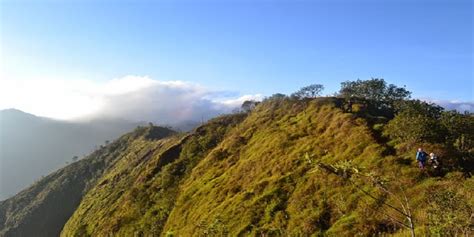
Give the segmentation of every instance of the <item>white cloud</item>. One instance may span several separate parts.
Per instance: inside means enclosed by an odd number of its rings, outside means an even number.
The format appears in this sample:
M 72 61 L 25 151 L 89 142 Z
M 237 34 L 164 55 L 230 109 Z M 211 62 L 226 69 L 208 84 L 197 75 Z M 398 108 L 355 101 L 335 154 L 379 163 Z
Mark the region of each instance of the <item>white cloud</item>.
M 263 95 L 245 95 L 237 98 L 224 96 L 229 93 L 210 90 L 202 86 L 193 83 L 180 81 L 158 81 L 146 76 L 127 76 L 115 79 L 104 82 L 100 82 L 88 80 L 40 80 L 34 81 L 0 80 L 0 109 L 12 107 L 38 115 L 60 119 L 83 119 L 106 118 L 119 118 L 137 121 L 151 121 L 159 123 L 174 124 L 191 120 L 199 121 L 203 119 L 207 119 L 222 113 L 227 113 L 241 105 L 243 101 L 250 99 L 261 99 Z
M 446 110 L 455 110 L 462 113 L 466 111 L 470 112 L 474 112 L 474 101 L 470 101 L 450 100 L 441 100 L 430 98 L 419 98 L 420 100 L 436 104 L 442 107 Z
M 453 100 L 432 100 L 430 101 L 441 106 L 447 110 L 456 110 L 459 112 L 469 111 L 470 112 L 474 112 L 474 102 L 470 102 Z
M 71 81 L 63 80 L 12 80 L 2 79 L 0 82 L 0 109 L 9 108 L 17 108 L 33 114 L 61 119 L 65 119 L 77 117 L 97 111 L 102 105 L 101 98 L 95 94 L 93 92 L 98 85 L 94 82 L 83 80 L 75 80 Z
M 237 107 L 243 104 L 244 101 L 251 100 L 259 101 L 263 100 L 264 96 L 261 94 L 258 94 L 254 95 L 244 95 L 238 98 L 233 99 L 229 99 L 220 101 L 220 103 L 232 107 Z

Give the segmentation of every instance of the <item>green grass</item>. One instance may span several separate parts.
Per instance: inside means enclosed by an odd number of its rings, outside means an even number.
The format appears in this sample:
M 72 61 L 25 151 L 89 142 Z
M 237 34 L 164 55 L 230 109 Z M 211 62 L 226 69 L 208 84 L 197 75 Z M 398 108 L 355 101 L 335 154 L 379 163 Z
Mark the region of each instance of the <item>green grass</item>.
M 463 173 L 452 171 L 441 177 L 434 177 L 421 173 L 413 160 L 413 144 L 404 144 L 393 147 L 388 139 L 380 136 L 387 119 L 358 110 L 351 113 L 344 112 L 344 100 L 333 98 L 318 98 L 314 100 L 297 101 L 286 99 L 263 102 L 248 114 L 238 114 L 219 117 L 208 122 L 189 134 L 164 133 L 159 129 L 142 128 L 105 148 L 103 157 L 112 157 L 104 170 L 86 191 L 78 207 L 61 232 L 62 236 L 290 236 L 362 236 L 385 235 L 405 236 L 408 232 L 374 210 L 381 205 L 365 195 L 351 183 L 335 175 L 316 169 L 315 162 L 333 164 L 348 160 L 362 171 L 387 178 L 395 195 L 402 195 L 399 187 L 403 187 L 414 213 L 416 230 L 420 235 L 428 233 L 430 218 L 428 211 L 433 190 L 451 190 L 473 210 L 473 178 L 467 178 Z M 383 194 L 370 183 L 356 181 L 362 189 L 379 197 Z M 428 148 L 443 152 L 444 147 L 436 144 L 425 144 Z M 397 203 L 393 197 L 387 196 L 385 200 L 389 203 Z
M 302 158 L 309 153 L 312 160 L 330 163 L 349 160 L 366 170 L 401 180 L 412 185 L 406 190 L 417 218 L 418 232 L 423 231 L 428 222 L 426 211 L 427 190 L 435 186 L 449 186 L 455 183 L 468 182 L 463 179 L 454 181 L 419 176 L 419 172 L 412 162 L 408 164 L 396 161 L 402 158 L 411 158 L 410 150 L 400 149 L 397 155 L 389 152 L 390 146 L 378 141 L 382 124 L 371 125 L 361 114 L 345 113 L 337 107 L 341 102 L 330 98 L 310 101 L 283 101 L 263 103 L 246 117 L 240 116 L 233 126 L 215 121 L 204 126 L 182 145 L 180 157 L 157 173 L 146 189 L 137 188 L 137 193 L 142 193 L 143 199 L 133 199 L 128 202 L 120 202 L 123 208 L 116 208 L 116 212 L 126 216 L 108 215 L 107 223 L 114 219 L 131 221 L 121 223 L 117 230 L 103 228 L 106 224 L 92 229 L 91 233 L 104 235 L 109 233 L 128 234 L 139 232 L 144 234 L 171 233 L 177 236 L 206 236 L 289 235 L 293 236 L 320 235 L 334 236 L 341 235 L 368 235 L 406 233 L 402 229 L 368 207 L 377 208 L 377 204 L 370 200 L 348 183 L 333 175 L 321 172 L 312 172 L 313 168 Z M 366 190 L 377 193 L 375 189 L 367 184 L 363 185 Z M 154 193 L 143 191 L 153 189 Z

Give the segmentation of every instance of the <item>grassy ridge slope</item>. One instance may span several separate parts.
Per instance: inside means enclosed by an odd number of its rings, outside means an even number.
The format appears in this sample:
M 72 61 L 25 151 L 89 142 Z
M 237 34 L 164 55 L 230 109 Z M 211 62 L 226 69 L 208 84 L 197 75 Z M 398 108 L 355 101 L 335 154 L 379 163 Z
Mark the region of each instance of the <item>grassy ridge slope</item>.
M 169 214 L 174 206 L 175 199 L 179 192 L 179 184 L 189 174 L 192 169 L 224 136 L 227 131 L 243 119 L 246 115 L 234 115 L 217 118 L 198 128 L 191 134 L 181 137 L 175 137 L 159 141 L 155 144 L 139 138 L 129 146 L 130 151 L 138 155 L 127 156 L 119 161 L 114 167 L 99 180 L 99 184 L 86 195 L 81 204 L 63 230 L 62 236 L 106 236 L 111 234 L 121 236 L 135 236 L 139 235 L 152 236 L 158 236 L 161 232 Z
M 358 206 L 356 201 L 360 195 L 351 191 L 349 186 L 337 185 L 338 180 L 322 175 L 308 174 L 310 168 L 303 158 L 306 153 L 312 154 L 313 158 L 325 161 L 352 160 L 364 165 L 375 168 L 381 165 L 380 158 L 384 148 L 376 143 L 366 125 L 364 120 L 353 118 L 351 114 L 346 114 L 332 105 L 321 105 L 314 101 L 307 106 L 300 103 L 284 103 L 261 106 L 255 111 L 240 125 L 194 169 L 190 179 L 182 185 L 182 192 L 171 214 L 166 227 L 180 236 L 186 236 L 196 232 L 205 235 L 215 232 L 226 232 L 232 236 L 249 234 L 254 235 L 269 233 L 284 235 L 290 234 L 295 235 L 342 228 L 352 222 L 329 208 L 328 199 L 344 198 L 352 201 L 340 207 L 352 211 Z M 340 195 L 347 192 L 346 198 Z
M 61 236 L 287 236 L 343 236 L 406 235 L 408 231 L 395 223 L 386 215 L 397 216 L 395 212 L 383 209 L 383 202 L 397 205 L 397 197 L 403 194 L 408 198 L 414 217 L 417 234 L 426 235 L 430 226 L 432 232 L 445 223 L 449 223 L 448 229 L 455 225 L 468 234 L 472 229 L 466 221 L 473 212 L 474 179 L 454 170 L 440 176 L 431 176 L 418 170 L 412 155 L 413 149 L 392 147 L 380 133 L 380 128 L 386 120 L 354 110 L 349 113 L 342 99 L 330 98 L 319 98 L 312 100 L 275 99 L 261 103 L 251 113 L 222 116 L 212 120 L 188 134 L 175 134 L 162 128 L 144 128 L 128 135 L 122 144 L 100 150 L 111 160 L 82 193 L 87 192 L 61 232 Z M 359 172 L 385 178 L 394 196 L 387 195 L 371 183 L 363 180 L 349 180 L 315 168 L 317 162 L 332 164 L 344 162 L 357 166 Z M 434 144 L 423 144 L 428 148 L 435 147 L 442 153 L 444 147 Z M 5 203 L 0 203 L 0 221 L 5 214 Z M 9 206 L 17 205 L 19 199 L 11 199 Z M 21 213 L 10 208 L 10 215 L 17 216 Z M 364 192 L 372 194 L 379 200 L 370 199 Z M 52 185 L 54 180 L 44 179 L 46 185 Z M 26 190 L 25 195 L 37 195 L 31 190 Z M 65 183 L 58 186 L 64 189 L 69 185 Z M 37 190 L 45 190 L 44 186 L 37 186 Z M 441 198 L 446 202 L 432 202 Z M 438 220 L 441 225 L 431 226 Z
M 383 210 L 380 200 L 398 206 L 396 198 L 406 194 L 415 218 L 416 232 L 425 236 L 433 219 L 454 215 L 440 222 L 459 222 L 460 229 L 469 232 L 469 217 L 473 213 L 474 178 L 465 179 L 460 172 L 452 172 L 443 177 L 431 177 L 419 171 L 414 163 L 412 150 L 398 151 L 384 143 L 372 123 L 381 121 L 375 117 L 363 118 L 359 115 L 344 112 L 343 101 L 331 98 L 321 98 L 314 100 L 299 101 L 285 100 L 267 101 L 259 106 L 240 124 L 230 131 L 226 137 L 194 168 L 189 178 L 181 184 L 179 196 L 166 224 L 164 234 L 180 236 L 306 236 L 315 235 L 338 236 L 369 236 L 385 234 L 406 234 L 406 230 L 395 224 L 387 215 L 397 216 L 392 210 Z M 340 162 L 355 164 L 363 172 L 386 178 L 394 196 L 387 196 L 369 182 L 357 182 L 358 188 L 352 183 L 337 176 L 316 170 L 308 161 L 332 164 Z M 438 195 L 440 190 L 445 191 L 451 198 L 460 201 L 456 204 L 446 199 L 449 204 L 432 202 L 434 193 Z M 363 193 L 367 191 L 378 198 L 377 202 Z M 460 212 L 455 213 L 451 206 L 462 207 Z

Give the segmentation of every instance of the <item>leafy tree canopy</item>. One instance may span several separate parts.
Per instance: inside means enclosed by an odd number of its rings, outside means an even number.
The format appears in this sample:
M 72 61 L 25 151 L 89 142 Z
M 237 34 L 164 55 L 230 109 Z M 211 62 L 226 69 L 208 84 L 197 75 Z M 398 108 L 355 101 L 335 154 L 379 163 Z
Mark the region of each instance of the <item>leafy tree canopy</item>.
M 468 113 L 462 114 L 458 112 L 454 111 L 447 111 L 442 113 L 440 120 L 441 124 L 447 129 L 448 133 L 447 138 L 446 136 L 447 141 L 460 151 L 464 153 L 474 153 L 474 115 Z
M 439 142 L 444 139 L 446 132 L 443 126 L 439 122 L 438 120 L 441 116 L 443 109 L 437 105 L 417 100 L 413 100 L 409 101 L 404 101 L 396 104 L 398 113 L 387 125 L 384 133 L 397 142 L 407 141 L 416 142 L 426 141 L 429 142 Z
M 403 101 L 398 101 L 394 103 L 394 107 L 397 112 L 400 113 L 404 113 L 413 116 L 419 115 L 424 116 L 435 119 L 439 119 L 441 117 L 444 110 L 441 106 L 431 103 L 419 100 L 401 100 Z
M 411 92 L 405 89 L 405 87 L 398 87 L 392 84 L 387 85 L 384 79 L 374 78 L 369 80 L 365 80 L 347 81 L 341 83 L 341 88 L 339 92 L 339 96 L 346 98 L 360 98 L 369 100 L 373 101 L 377 103 L 378 107 L 386 107 L 391 108 L 394 102 L 410 98 Z
M 268 100 L 278 100 L 287 98 L 288 97 L 284 94 L 280 93 L 276 93 L 272 95 L 265 99 Z
M 247 100 L 246 102 L 245 100 L 241 106 L 241 110 L 244 112 L 249 112 L 254 108 L 255 108 L 256 104 L 257 106 L 259 102 L 252 100 Z

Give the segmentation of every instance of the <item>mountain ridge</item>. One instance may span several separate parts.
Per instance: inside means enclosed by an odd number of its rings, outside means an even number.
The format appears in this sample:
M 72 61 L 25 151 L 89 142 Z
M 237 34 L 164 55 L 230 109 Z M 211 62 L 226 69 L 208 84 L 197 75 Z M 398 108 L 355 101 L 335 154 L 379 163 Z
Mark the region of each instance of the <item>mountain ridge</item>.
M 440 175 L 427 175 L 419 171 L 413 163 L 410 144 L 389 145 L 392 141 L 380 132 L 380 127 L 388 121 L 376 114 L 368 114 L 363 101 L 350 102 L 339 98 L 323 98 L 296 100 L 285 98 L 274 98 L 263 102 L 247 113 L 240 113 L 218 117 L 188 133 L 165 132 L 164 128 L 150 127 L 139 128 L 97 151 L 112 160 L 102 173 L 94 177 L 94 184 L 80 195 L 81 200 L 62 228 L 55 228 L 56 233 L 61 232 L 61 236 L 99 236 L 116 235 L 157 236 L 253 236 L 266 235 L 277 236 L 300 235 L 378 235 L 382 234 L 404 236 L 408 231 L 374 209 L 384 207 L 380 202 L 395 202 L 394 196 L 387 196 L 370 183 L 355 180 L 350 182 L 333 174 L 317 171 L 314 162 L 336 165 L 343 161 L 357 166 L 356 171 L 389 178 L 395 187 L 402 186 L 414 210 L 417 234 L 426 234 L 426 230 L 433 218 L 431 212 L 440 210 L 428 198 L 439 190 L 452 192 L 459 201 L 457 206 L 467 205 L 465 210 L 473 210 L 472 188 L 468 188 L 474 181 L 454 166 Z M 8 216 L 21 223 L 24 218 L 13 212 L 5 214 L 5 207 L 15 199 L 0 202 L 0 217 Z M 445 152 L 447 169 L 449 164 L 449 151 L 441 145 L 424 142 L 426 148 Z M 5 230 L 13 231 L 15 224 L 1 225 L 4 236 L 11 236 Z M 361 190 L 382 198 L 377 202 L 370 199 Z M 460 229 L 466 231 L 465 219 L 459 219 Z M 36 236 L 47 236 L 37 229 Z M 401 195 L 399 189 L 393 189 L 394 194 Z M 463 218 L 468 214 L 460 214 Z

